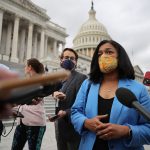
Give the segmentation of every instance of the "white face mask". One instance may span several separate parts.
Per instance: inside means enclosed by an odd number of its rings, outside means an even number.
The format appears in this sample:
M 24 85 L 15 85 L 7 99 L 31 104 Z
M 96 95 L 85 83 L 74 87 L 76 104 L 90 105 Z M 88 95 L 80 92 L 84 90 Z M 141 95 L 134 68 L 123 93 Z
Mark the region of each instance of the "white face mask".
M 109 73 L 116 69 L 118 65 L 118 61 L 116 57 L 108 56 L 101 56 L 101 58 L 100 56 L 98 60 L 100 71 L 101 69 L 101 72 L 105 73 Z

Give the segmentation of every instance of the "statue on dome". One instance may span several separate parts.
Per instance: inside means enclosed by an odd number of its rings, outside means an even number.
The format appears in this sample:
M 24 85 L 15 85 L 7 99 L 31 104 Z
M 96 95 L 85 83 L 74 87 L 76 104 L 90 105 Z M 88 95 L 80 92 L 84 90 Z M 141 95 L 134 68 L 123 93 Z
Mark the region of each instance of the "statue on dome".
M 92 6 L 91 7 L 92 11 L 94 8 L 94 4 L 93 0 L 91 2 Z

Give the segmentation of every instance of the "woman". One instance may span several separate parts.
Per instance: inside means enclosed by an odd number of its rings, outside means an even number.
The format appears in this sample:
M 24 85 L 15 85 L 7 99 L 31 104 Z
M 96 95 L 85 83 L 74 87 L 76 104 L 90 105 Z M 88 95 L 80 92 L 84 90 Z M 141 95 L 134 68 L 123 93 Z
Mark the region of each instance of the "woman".
M 43 100 L 37 100 L 39 101 L 34 100 L 34 105 L 23 105 L 21 108 L 21 112 L 24 116 L 24 118 L 20 120 L 20 123 L 16 128 L 13 140 L 12 146 L 12 150 L 22 150 L 26 142 L 27 140 L 28 142 L 29 150 L 40 150 L 41 145 L 44 133 L 45 133 L 46 127 L 46 122 L 44 106 L 43 107 L 44 103 Z M 27 63 L 25 67 L 25 72 L 26 76 L 31 77 L 35 76 L 39 74 L 43 74 L 44 72 L 44 67 L 37 59 L 33 58 L 27 60 Z
M 89 80 L 84 81 L 79 91 L 75 102 L 72 108 L 72 122 L 75 128 L 81 135 L 81 140 L 79 150 L 112 150 L 110 149 L 119 150 L 143 150 L 143 144 L 150 144 L 150 124 L 134 109 L 128 108 L 120 103 L 115 95 L 117 88 L 122 87 L 128 88 L 130 90 L 135 94 L 139 102 L 150 112 L 150 99 L 149 95 L 147 91 L 143 85 L 134 80 L 135 76 L 133 67 L 129 59 L 127 54 L 122 46 L 118 43 L 114 41 L 110 40 L 111 41 L 105 40 L 100 42 L 96 49 L 92 59 L 91 66 L 91 70 L 89 76 Z M 88 88 L 89 86 L 89 91 L 87 94 Z

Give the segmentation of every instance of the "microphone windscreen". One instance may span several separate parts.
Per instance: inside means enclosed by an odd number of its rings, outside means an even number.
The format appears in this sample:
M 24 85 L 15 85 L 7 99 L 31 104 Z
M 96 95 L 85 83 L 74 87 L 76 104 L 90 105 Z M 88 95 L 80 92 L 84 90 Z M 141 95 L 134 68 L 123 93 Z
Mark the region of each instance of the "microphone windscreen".
M 132 102 L 137 100 L 136 96 L 132 93 L 129 89 L 121 87 L 122 88 L 118 88 L 116 91 L 116 95 L 119 101 L 124 105 L 131 108 L 132 106 Z
M 145 74 L 143 81 L 143 84 L 147 86 L 150 86 L 150 71 L 147 71 Z

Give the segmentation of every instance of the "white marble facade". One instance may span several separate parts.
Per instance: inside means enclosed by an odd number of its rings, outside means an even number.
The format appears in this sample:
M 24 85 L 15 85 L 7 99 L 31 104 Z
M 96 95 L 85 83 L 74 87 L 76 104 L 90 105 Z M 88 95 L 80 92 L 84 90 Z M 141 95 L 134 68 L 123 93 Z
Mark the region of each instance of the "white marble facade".
M 50 21 L 50 17 L 46 14 L 46 10 L 36 5 L 30 0 L 0 0 L 0 60 L 23 64 L 25 60 L 26 60 L 33 57 L 37 58 L 47 65 L 51 63 L 55 66 L 57 66 L 57 61 L 56 63 L 57 58 L 53 63 L 53 59 L 58 57 L 58 49 L 63 48 L 64 48 L 66 42 L 65 40 L 67 36 L 65 28 L 62 27 Z

